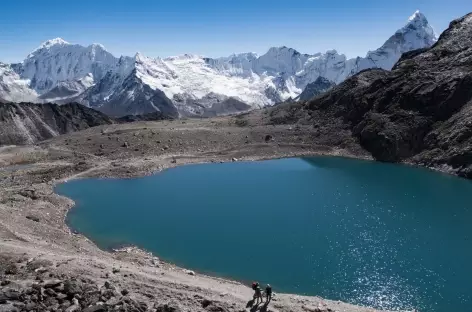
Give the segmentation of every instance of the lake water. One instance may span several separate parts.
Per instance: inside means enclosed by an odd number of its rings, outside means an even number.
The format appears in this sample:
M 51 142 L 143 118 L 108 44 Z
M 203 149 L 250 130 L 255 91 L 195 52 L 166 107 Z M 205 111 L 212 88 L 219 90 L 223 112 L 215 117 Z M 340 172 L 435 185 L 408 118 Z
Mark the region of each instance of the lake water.
M 418 309 L 422 311 L 472 311 L 472 182 L 424 169 L 398 165 L 332 157 L 180 166 L 152 176 L 133 179 L 84 179 L 57 185 L 56 192 L 76 200 L 76 207 L 68 213 L 67 223 L 103 248 L 131 244 L 147 249 L 165 260 L 190 269 L 244 281 L 256 280 L 272 284 L 274 291 L 313 295 L 385 309 Z

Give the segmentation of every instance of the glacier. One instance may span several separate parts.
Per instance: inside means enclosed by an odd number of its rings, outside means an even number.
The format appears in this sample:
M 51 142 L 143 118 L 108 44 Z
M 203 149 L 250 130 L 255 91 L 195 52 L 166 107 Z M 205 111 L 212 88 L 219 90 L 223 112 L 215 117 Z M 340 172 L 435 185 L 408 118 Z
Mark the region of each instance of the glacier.
M 51 102 L 60 104 L 74 102 L 95 108 L 113 116 L 146 113 L 160 111 L 172 117 L 185 116 L 213 116 L 267 106 L 299 97 L 306 88 L 320 77 L 337 84 L 364 69 L 375 68 L 391 69 L 404 52 L 429 47 L 437 41 L 437 36 L 424 15 L 417 10 L 408 20 L 406 24 L 392 35 L 380 48 L 368 52 L 365 57 L 349 58 L 333 49 L 324 53 L 303 54 L 289 47 L 272 47 L 263 56 L 252 53 L 233 54 L 227 57 L 211 58 L 188 54 L 165 58 L 151 58 L 138 53 L 132 57 L 126 56 L 116 57 L 99 44 L 92 44 L 86 47 L 68 42 L 60 38 L 46 41 L 30 53 L 21 64 L 0 64 L 0 101 L 20 102 L 24 101 L 40 103 Z

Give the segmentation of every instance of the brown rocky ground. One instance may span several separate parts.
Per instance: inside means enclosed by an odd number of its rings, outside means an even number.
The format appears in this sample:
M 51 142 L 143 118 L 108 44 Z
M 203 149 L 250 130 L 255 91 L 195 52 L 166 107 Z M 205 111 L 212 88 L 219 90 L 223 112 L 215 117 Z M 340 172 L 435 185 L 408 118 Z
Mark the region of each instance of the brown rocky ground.
M 271 125 L 271 118 L 266 111 L 257 111 L 248 115 L 200 120 L 183 120 L 105 125 L 57 137 L 33 146 L 8 146 L 0 148 L 0 311 L 245 311 L 247 301 L 253 296 L 250 288 L 239 283 L 193 273 L 160 261 L 152 255 L 134 248 L 111 253 L 99 249 L 82 235 L 71 233 L 63 221 L 67 212 L 73 205 L 72 200 L 53 194 L 53 185 L 65 180 L 82 177 L 130 177 L 150 174 L 166 168 L 189 163 L 252 160 L 306 155 L 325 154 L 369 158 L 348 133 L 325 133 L 311 126 L 297 125 Z M 370 311 L 374 310 L 319 298 L 282 294 L 277 294 L 268 311 Z M 265 310 L 262 305 L 257 310 Z

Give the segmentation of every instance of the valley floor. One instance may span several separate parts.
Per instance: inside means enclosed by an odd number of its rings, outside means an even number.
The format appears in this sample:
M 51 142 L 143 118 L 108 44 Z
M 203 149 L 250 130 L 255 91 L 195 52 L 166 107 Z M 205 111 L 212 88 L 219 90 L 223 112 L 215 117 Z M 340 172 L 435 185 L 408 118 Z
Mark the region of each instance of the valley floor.
M 326 146 L 330 137 L 320 136 L 312 126 L 268 125 L 252 125 L 251 116 L 265 113 L 261 111 L 246 118 L 230 117 L 200 120 L 182 120 L 155 122 L 142 122 L 98 127 L 57 137 L 33 146 L 13 146 L 0 148 L 0 278 L 2 285 L 0 292 L 0 311 L 20 311 L 29 309 L 33 311 L 80 311 L 91 305 L 87 311 L 102 311 L 103 307 L 120 311 L 246 311 L 246 304 L 252 297 L 252 290 L 243 284 L 191 272 L 161 261 L 151 254 L 132 248 L 112 253 L 101 250 L 80 234 L 71 233 L 64 221 L 67 212 L 73 205 L 72 200 L 53 194 L 54 185 L 66 180 L 85 177 L 133 177 L 151 174 L 170 167 L 190 163 L 244 161 L 318 154 L 365 158 L 371 157 L 353 141 L 349 134 L 335 133 L 336 137 L 341 139 L 335 148 Z M 371 311 L 375 310 L 320 298 L 276 293 L 276 297 L 269 307 L 269 311 Z M 11 297 L 16 288 L 23 295 Z M 107 302 L 100 307 L 98 302 Z

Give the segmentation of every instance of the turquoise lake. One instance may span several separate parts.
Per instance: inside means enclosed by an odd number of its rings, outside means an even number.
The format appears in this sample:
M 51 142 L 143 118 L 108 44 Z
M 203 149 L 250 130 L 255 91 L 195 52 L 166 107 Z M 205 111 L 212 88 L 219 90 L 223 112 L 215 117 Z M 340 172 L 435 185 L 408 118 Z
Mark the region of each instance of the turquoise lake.
M 312 295 L 385 309 L 417 309 L 421 311 L 472 311 L 472 182 L 467 180 L 415 167 L 333 157 L 301 158 L 264 161 L 180 166 L 152 176 L 132 179 L 90 179 L 76 180 L 58 185 L 55 192 L 75 200 L 76 205 L 67 216 L 69 226 L 87 236 L 103 249 L 125 245 L 136 245 L 153 252 L 162 259 L 190 269 L 243 281 L 258 281 L 272 284 L 274 291 Z

